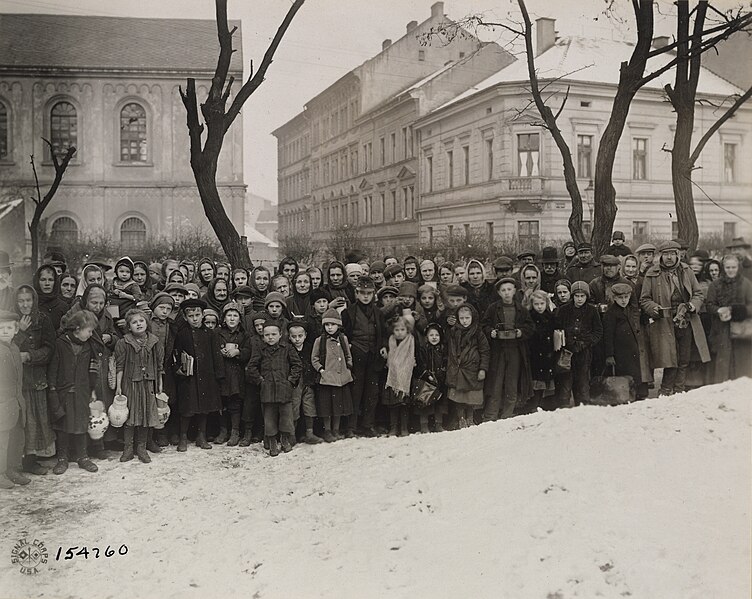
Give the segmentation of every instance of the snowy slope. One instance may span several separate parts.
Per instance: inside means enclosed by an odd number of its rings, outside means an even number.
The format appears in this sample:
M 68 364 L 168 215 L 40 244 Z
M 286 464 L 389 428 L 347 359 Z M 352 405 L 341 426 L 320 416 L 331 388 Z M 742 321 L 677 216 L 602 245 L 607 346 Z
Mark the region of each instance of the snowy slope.
M 537 414 L 455 432 L 407 437 L 351 440 L 323 446 L 297 446 L 291 454 L 269 459 L 259 449 L 223 448 L 179 454 L 172 448 L 147 465 L 109 460 L 92 476 L 73 465 L 66 475 L 36 478 L 30 486 L 0 495 L 1 556 L 9 556 L 13 543 L 24 535 L 46 541 L 51 561 L 36 576 L 23 576 L 7 557 L 0 561 L 0 596 L 35 597 L 287 598 L 471 597 L 563 599 L 605 597 L 747 599 L 750 595 L 750 378 L 677 396 L 614 408 L 587 407 Z M 58 545 L 118 546 L 127 543 L 128 556 L 54 562 Z

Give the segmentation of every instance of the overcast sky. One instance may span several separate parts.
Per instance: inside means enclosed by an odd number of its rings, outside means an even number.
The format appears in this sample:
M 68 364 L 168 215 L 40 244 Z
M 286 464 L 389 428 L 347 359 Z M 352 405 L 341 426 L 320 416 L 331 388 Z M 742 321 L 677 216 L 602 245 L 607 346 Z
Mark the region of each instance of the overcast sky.
M 245 180 L 251 192 L 276 201 L 276 139 L 269 133 L 301 111 L 308 100 L 353 68 L 379 52 L 384 38 L 396 40 L 404 34 L 406 24 L 412 20 L 423 21 L 430 16 L 431 0 L 307 0 L 293 22 L 267 74 L 267 80 L 250 99 L 243 110 L 245 150 Z M 0 0 L 0 12 L 25 12 L 87 15 L 174 18 L 214 18 L 214 0 Z M 583 35 L 632 39 L 629 1 L 617 0 L 623 11 L 624 22 L 620 24 L 602 14 L 607 0 L 527 0 L 532 18 L 543 16 L 557 18 L 556 28 L 563 35 Z M 242 20 L 243 50 L 246 67 L 251 57 L 258 65 L 269 42 L 290 5 L 290 0 L 228 0 L 229 18 Z M 517 5 L 515 0 L 446 0 L 444 7 L 448 17 L 458 19 L 468 14 L 482 12 L 490 19 L 502 19 Z M 671 28 L 667 21 L 656 25 L 656 34 L 670 34 Z M 661 0 L 662 10 L 669 11 L 673 5 L 667 0 Z M 498 34 L 486 34 L 485 39 L 496 39 Z M 731 0 L 720 0 L 720 4 L 731 4 Z

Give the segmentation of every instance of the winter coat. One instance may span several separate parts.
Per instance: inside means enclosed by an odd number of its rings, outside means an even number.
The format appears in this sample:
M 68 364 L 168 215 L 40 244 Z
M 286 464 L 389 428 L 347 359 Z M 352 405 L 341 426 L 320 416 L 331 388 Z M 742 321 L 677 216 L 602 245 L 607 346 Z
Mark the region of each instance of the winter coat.
M 616 362 L 615 372 L 616 376 L 631 376 L 635 383 L 644 383 L 652 381 L 652 373 L 648 353 L 648 344 L 640 320 L 640 310 L 630 304 L 625 309 L 613 302 L 603 316 L 603 350 L 605 358 L 614 357 Z M 605 374 L 611 374 L 608 369 Z
M 625 244 L 618 246 L 611 244 L 605 254 L 606 254 L 618 257 L 623 257 L 632 254 L 630 247 Z
M 42 390 L 47 388 L 47 367 L 52 357 L 55 347 L 56 336 L 49 317 L 35 309 L 32 313 L 32 323 L 26 331 L 19 330 L 12 342 L 22 351 L 30 354 L 30 360 L 23 364 L 23 388 L 30 390 Z
M 25 426 L 25 414 L 26 406 L 22 391 L 23 369 L 19 350 L 13 343 L 7 344 L 0 342 L 0 431 L 7 431 L 15 428 L 21 414 L 21 421 Z M 0 467 L 5 468 L 5 462 Z
M 645 273 L 640 299 L 640 306 L 645 313 L 654 320 L 647 329 L 650 350 L 651 368 L 674 368 L 678 366 L 676 343 L 674 330 L 673 315 L 656 319 L 655 315 L 660 307 L 671 307 L 672 288 L 669 272 L 657 263 Z M 696 311 L 687 313 L 694 338 L 694 342 L 702 362 L 709 362 L 710 356 L 705 335 L 698 312 L 703 303 L 702 291 L 691 269 L 686 264 L 680 263 L 675 267 L 685 297 L 694 307 Z
M 611 290 L 612 286 L 617 283 L 628 284 L 632 287 L 632 293 L 630 299 L 630 304 L 636 307 L 638 306 L 638 299 L 635 292 L 635 285 L 627 279 L 619 275 L 610 279 L 605 277 L 605 274 L 595 278 L 589 285 L 591 293 L 589 301 L 597 306 L 602 305 L 611 306 L 614 302 L 613 294 Z
M 246 370 L 247 379 L 252 383 L 260 386 L 260 402 L 265 403 L 287 403 L 292 401 L 292 389 L 297 385 L 302 374 L 302 366 L 297 351 L 285 342 L 281 341 L 274 345 L 265 344 L 254 351 Z
M 320 373 L 319 385 L 341 387 L 353 381 L 351 370 L 353 366 L 353 361 L 347 336 L 339 333 L 336 340 L 326 333 L 315 340 L 311 355 L 311 363 L 316 372 Z M 325 361 L 322 361 L 323 355 L 322 343 L 326 343 Z
M 547 310 L 541 314 L 532 309 L 530 316 L 535 328 L 528 342 L 530 357 L 531 378 L 535 381 L 550 382 L 554 376 L 555 355 L 553 346 L 554 317 L 552 312 Z
M 461 284 L 468 292 L 466 303 L 471 305 L 477 310 L 480 315 L 484 314 L 490 305 L 499 299 L 498 295 L 493 284 L 488 281 L 484 281 L 482 285 L 478 287 L 474 287 L 467 281 Z
M 544 272 L 543 268 L 541 268 L 541 278 L 540 285 L 541 289 L 547 293 L 551 294 L 555 294 L 555 285 L 557 281 L 563 278 L 561 270 L 557 267 L 554 273 L 550 275 Z
M 565 348 L 574 353 L 578 353 L 591 348 L 602 339 L 602 326 L 600 316 L 596 308 L 592 305 L 587 303 L 577 309 L 572 301 L 558 308 L 554 314 L 554 328 L 565 332 Z
M 49 317 L 54 330 L 57 331 L 61 320 L 68 310 L 70 305 L 60 296 L 60 278 L 51 266 L 47 265 L 43 265 L 36 272 L 33 279 L 33 287 L 37 295 L 39 311 L 45 314 Z M 39 283 L 39 278 L 42 270 L 48 270 L 54 273 L 54 283 L 52 292 L 48 294 L 42 293 Z
M 176 375 L 176 385 L 181 417 L 196 414 L 206 414 L 221 410 L 219 381 L 224 377 L 224 360 L 220 352 L 219 338 L 213 331 L 202 328 L 196 329 L 186 324 L 179 328 L 175 336 L 171 366 Z M 187 376 L 180 371 L 182 351 L 195 358 L 193 376 Z
M 297 352 L 301 361 L 302 371 L 301 380 L 304 386 L 311 387 L 315 386 L 317 377 L 317 372 L 312 363 L 312 353 L 315 342 L 310 339 L 314 339 L 308 331 L 308 336 L 299 351 L 292 343 L 291 345 Z
M 82 343 L 70 332 L 59 337 L 56 341 L 56 347 L 48 367 L 48 409 L 54 429 L 73 434 L 82 434 L 87 432 L 89 417 L 89 404 L 92 392 L 96 386 L 99 363 L 92 339 Z
M 589 283 L 598 276 L 601 275 L 601 265 L 592 258 L 589 262 L 584 264 L 580 262 L 579 258 L 575 257 L 567 269 L 565 276 L 570 282 L 581 281 Z
M 154 393 L 157 389 L 159 378 L 162 374 L 164 362 L 164 349 L 155 335 L 149 333 L 144 345 L 140 345 L 133 335 L 129 333 L 117 342 L 114 353 L 116 365 L 116 372 L 123 372 L 122 382 L 137 383 L 145 381 L 154 381 Z
M 418 376 L 422 377 L 424 372 L 432 377 L 439 388 L 445 390 L 446 385 L 447 365 L 447 354 L 446 347 L 443 341 L 437 345 L 432 345 L 423 339 L 417 346 L 417 367 L 415 371 Z
M 350 341 L 352 346 L 352 341 L 359 335 L 359 331 L 355 330 L 357 322 L 363 317 L 359 317 L 359 313 L 369 316 L 375 326 L 375 337 L 374 342 L 367 355 L 369 360 L 369 369 L 373 371 L 379 371 L 383 369 L 385 365 L 385 361 L 380 354 L 380 350 L 387 347 L 389 335 L 386 324 L 386 319 L 383 312 L 375 306 L 374 300 L 367 306 L 363 306 L 359 301 L 349 306 L 341 313 L 343 324 L 342 331 Z M 357 347 L 353 350 L 358 353 Z
M 473 321 L 469 327 L 464 328 L 459 323 L 448 332 L 448 349 L 447 386 L 461 392 L 483 390 L 485 381 L 478 381 L 477 376 L 479 371 L 483 370 L 488 374 L 490 359 L 490 349 L 488 341 L 480 326 L 477 311 L 471 306 L 473 313 Z
M 242 395 L 245 390 L 245 369 L 251 357 L 251 343 L 247 333 L 240 326 L 234 331 L 230 331 L 227 327 L 223 326 L 215 330 L 215 333 L 219 339 L 220 348 L 222 348 L 228 343 L 232 343 L 237 345 L 240 351 L 240 355 L 230 358 L 223 358 L 225 373 L 224 377 L 220 383 L 220 392 L 222 396 L 227 397 L 235 395 Z
M 739 274 L 733 279 L 728 279 L 725 275 L 710 284 L 706 303 L 707 311 L 711 317 L 711 330 L 709 339 L 710 349 L 713 354 L 713 382 L 717 383 L 740 376 L 750 376 L 752 368 L 752 342 L 748 340 L 732 340 L 730 334 L 731 322 L 739 322 L 752 317 L 752 282 L 743 275 L 740 268 Z M 717 312 L 720 307 L 731 307 L 731 321 L 721 322 Z

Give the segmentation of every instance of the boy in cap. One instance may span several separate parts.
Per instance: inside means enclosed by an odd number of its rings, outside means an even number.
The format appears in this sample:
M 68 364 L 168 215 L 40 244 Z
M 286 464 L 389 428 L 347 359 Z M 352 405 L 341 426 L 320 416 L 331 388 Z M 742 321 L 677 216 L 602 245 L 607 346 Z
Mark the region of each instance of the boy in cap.
M 625 234 L 621 231 L 614 231 L 612 237 L 612 243 L 608 249 L 607 254 L 618 257 L 623 257 L 632 254 L 631 250 L 625 243 Z
M 244 433 L 239 443 L 239 447 L 248 447 L 254 442 L 258 442 L 262 438 L 258 434 L 263 428 L 263 417 L 260 399 L 260 390 L 258 385 L 246 378 L 246 383 L 243 401 L 242 420 L 244 427 Z M 253 311 L 244 318 L 244 327 L 248 336 L 251 349 L 251 355 L 264 347 L 263 327 L 268 315 L 262 311 Z
M 302 406 L 305 425 L 305 433 L 304 442 L 310 444 L 317 444 L 324 441 L 314 433 L 314 420 L 317 415 L 314 389 L 316 384 L 316 373 L 311 360 L 314 339 L 308 333 L 308 323 L 303 320 L 293 320 L 288 326 L 288 336 L 290 343 L 298 354 L 302 365 L 302 374 L 298 383 L 293 389 L 293 417 L 296 429 Z
M 449 285 L 445 291 L 446 304 L 445 309 L 440 319 L 440 323 L 447 332 L 457 324 L 457 312 L 459 308 L 467 302 L 468 292 L 462 285 Z
M 638 259 L 640 276 L 644 276 L 646 271 L 653 266 L 656 249 L 656 246 L 650 243 L 646 243 L 641 245 L 636 249 L 635 254 Z
M 398 264 L 393 264 L 386 267 L 384 271 L 384 275 L 385 281 L 388 286 L 398 287 L 405 279 L 405 275 L 404 270 L 402 266 Z
M 23 369 L 20 351 L 12 341 L 18 330 L 19 316 L 14 312 L 0 309 L 0 489 L 12 489 L 15 484 L 22 485 L 30 483 L 30 479 L 19 472 L 18 468 L 21 464 L 24 445 L 24 432 L 26 407 L 22 390 Z
M 377 304 L 383 314 L 391 311 L 393 305 L 396 303 L 399 292 L 398 288 L 390 285 L 385 285 L 376 292 Z
M 268 316 L 267 321 L 272 321 L 276 323 L 283 338 L 286 339 L 287 332 L 287 328 L 289 321 L 283 314 L 286 307 L 286 303 L 284 295 L 278 292 L 269 292 L 265 299 L 265 310 Z

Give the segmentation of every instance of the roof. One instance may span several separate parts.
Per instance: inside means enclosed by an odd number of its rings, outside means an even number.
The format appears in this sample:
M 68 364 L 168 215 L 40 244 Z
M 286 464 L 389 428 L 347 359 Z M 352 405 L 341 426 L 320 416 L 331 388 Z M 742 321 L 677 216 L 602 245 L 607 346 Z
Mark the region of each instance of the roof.
M 278 244 L 272 240 L 265 236 L 254 228 L 247 228 L 245 232 L 248 243 L 255 244 L 260 244 L 268 246 L 272 248 L 277 248 Z
M 14 209 L 23 203 L 24 199 L 19 199 L 11 200 L 4 202 L 0 202 L 0 221 L 6 216 L 13 212 Z
M 752 37 L 744 32 L 740 32 L 718 43 L 714 51 L 708 51 L 703 55 L 702 64 L 711 71 L 738 86 L 745 89 L 752 86 L 752 61 L 748 58 L 740 60 L 734 58 L 743 57 L 749 57 L 752 53 Z
M 565 82 L 579 82 L 617 85 L 619 76 L 619 63 L 628 60 L 634 48 L 633 44 L 617 41 L 568 36 L 557 39 L 554 45 L 535 58 L 536 69 L 540 80 L 559 78 Z M 503 83 L 518 83 L 527 86 L 529 81 L 526 59 L 521 58 L 487 78 L 437 109 L 438 110 L 461 101 L 482 91 Z M 707 69 L 702 67 L 698 85 L 698 94 L 709 94 L 726 96 L 742 93 L 740 89 Z M 674 74 L 672 69 L 645 85 L 649 89 L 661 89 L 668 83 L 673 83 Z M 649 60 L 646 72 L 651 72 L 670 61 L 673 57 L 667 52 Z
M 215 20 L 141 18 L 31 14 L 0 14 L 0 68 L 58 68 L 76 70 L 134 70 L 164 72 L 214 72 L 219 51 Z M 237 26 L 238 30 L 234 35 L 234 51 L 230 70 L 234 73 L 242 73 L 242 39 L 239 21 L 231 21 L 230 27 Z

